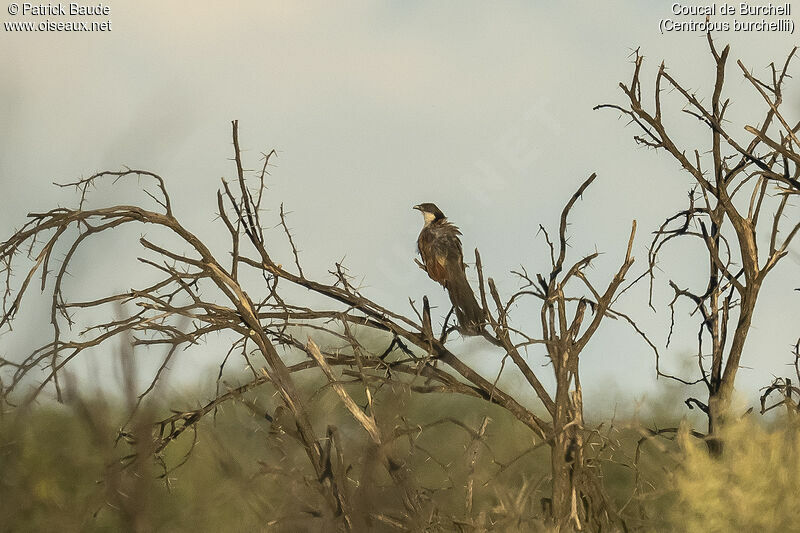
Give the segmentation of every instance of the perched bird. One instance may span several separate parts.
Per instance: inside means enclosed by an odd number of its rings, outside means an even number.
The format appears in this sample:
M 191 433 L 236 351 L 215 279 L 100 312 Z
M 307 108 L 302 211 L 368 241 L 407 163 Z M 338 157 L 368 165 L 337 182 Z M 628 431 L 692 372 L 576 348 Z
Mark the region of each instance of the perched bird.
M 422 258 L 422 265 L 430 278 L 439 283 L 447 290 L 462 332 L 474 335 L 479 333 L 484 323 L 484 314 L 467 280 L 460 238 L 461 232 L 456 226 L 449 222 L 440 209 L 433 203 L 423 203 L 413 207 L 421 212 L 424 218 L 424 224 L 417 241 L 419 252 Z

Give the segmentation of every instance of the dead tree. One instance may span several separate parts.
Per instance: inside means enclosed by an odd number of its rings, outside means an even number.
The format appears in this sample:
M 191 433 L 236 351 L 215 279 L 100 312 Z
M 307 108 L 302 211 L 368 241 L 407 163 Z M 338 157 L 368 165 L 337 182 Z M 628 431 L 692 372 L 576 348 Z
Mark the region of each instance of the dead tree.
M 620 288 L 633 262 L 632 251 L 636 228 L 633 222 L 624 258 L 616 273 L 604 288 L 599 288 L 587 278 L 586 269 L 599 255 L 597 251 L 570 264 L 566 262 L 568 243 L 567 229 L 568 217 L 573 206 L 596 177 L 593 173 L 568 201 L 561 214 L 557 240 L 554 244 L 544 227 L 539 226 L 549 248 L 551 269 L 547 277 L 539 274 L 534 279 L 523 269 L 518 275 L 527 283 L 504 304 L 499 297 L 494 282 L 489 278 L 488 286 L 497 311 L 497 317 L 489 311 L 488 316 L 495 338 L 524 375 L 550 415 L 552 428 L 548 439 L 550 443 L 553 492 L 551 501 L 553 518 L 559 530 L 596 531 L 619 527 L 621 523 L 598 480 L 596 472 L 584 456 L 583 397 L 579 373 L 579 362 L 581 353 L 605 317 L 626 321 L 649 343 L 630 317 L 612 308 L 612 304 L 622 292 Z M 519 352 L 519 345 L 512 342 L 512 334 L 526 339 L 523 343 L 541 342 L 551 363 L 556 383 L 556 392 L 552 395 L 545 390 Z M 510 325 L 508 313 L 511 304 L 526 296 L 532 296 L 541 301 L 539 312 L 541 332 L 541 340 L 530 339 Z M 488 311 L 481 272 L 480 259 L 477 255 L 482 301 Z
M 795 373 L 796 384 L 793 384 L 791 377 L 776 377 L 770 385 L 764 388 L 760 400 L 761 408 L 759 413 L 764 414 L 783 405 L 787 413 L 787 420 L 791 422 L 797 421 L 800 414 L 800 400 L 793 398 L 796 396 L 800 398 L 800 388 L 796 385 L 800 383 L 800 339 L 798 339 L 793 348 L 792 354 L 794 358 L 793 365 Z M 782 399 L 768 406 L 767 401 L 776 394 L 782 395 Z
M 687 398 L 686 403 L 689 408 L 699 407 L 708 419 L 707 444 L 712 455 L 722 453 L 722 443 L 716 436 L 729 411 L 737 373 L 740 367 L 760 291 L 767 276 L 787 253 L 790 245 L 800 229 L 800 223 L 788 215 L 791 211 L 790 199 L 800 193 L 800 158 L 797 135 L 800 123 L 790 123 L 781 109 L 789 67 L 796 50 L 792 50 L 781 67 L 771 63 L 767 79 L 758 79 L 739 61 L 737 70 L 765 103 L 745 126 L 732 124 L 726 117 L 732 102 L 724 93 L 730 47 L 718 51 L 709 33 L 707 41 L 714 62 L 713 89 L 706 98 L 688 89 L 661 64 L 656 75 L 651 104 L 646 102 L 641 83 L 643 57 L 636 50 L 633 75 L 629 84 L 619 83 L 627 101 L 622 105 L 602 105 L 595 107 L 617 110 L 639 130 L 634 139 L 639 145 L 668 153 L 689 177 L 692 184 L 687 207 L 669 218 L 658 228 L 649 249 L 650 305 L 653 309 L 653 286 L 659 263 L 667 246 L 698 239 L 702 244 L 704 257 L 697 258 L 697 266 L 708 270 L 702 285 L 690 289 L 671 279 L 668 283 L 674 295 L 668 305 L 672 318 L 667 345 L 674 332 L 676 305 L 685 302 L 690 315 L 697 318 L 697 378 L 682 378 L 664 371 L 664 365 L 656 359 L 657 374 L 688 384 L 704 383 L 707 391 L 707 399 Z M 709 148 L 684 146 L 673 128 L 681 112 L 708 134 Z M 759 238 L 766 238 L 768 246 L 759 245 Z
M 10 404 L 25 378 L 38 369 L 46 371 L 27 402 L 50 386 L 60 400 L 63 369 L 84 352 L 119 334 L 132 333 L 136 346 L 167 346 L 167 355 L 148 388 L 138 396 L 137 406 L 153 389 L 178 348 L 195 343 L 214 331 L 233 334 L 232 347 L 220 365 L 220 372 L 233 352 L 239 352 L 253 376 L 249 382 L 220 394 L 198 409 L 177 412 L 155 424 L 153 450 L 158 453 L 222 404 L 269 383 L 281 398 L 280 417 L 306 455 L 328 510 L 314 510 L 320 516 L 334 517 L 345 530 L 359 530 L 379 522 L 400 529 L 425 528 L 435 515 L 393 443 L 406 429 L 387 430 L 376 419 L 372 398 L 388 384 L 416 394 L 447 393 L 472 396 L 500 406 L 531 430 L 539 444 L 552 448 L 553 519 L 560 528 L 583 530 L 616 529 L 622 522 L 604 492 L 597 467 L 584 453 L 583 399 L 579 375 L 579 356 L 605 317 L 624 320 L 640 333 L 632 320 L 612 307 L 633 260 L 634 222 L 621 265 L 603 289 L 590 281 L 585 269 L 598 257 L 597 252 L 568 264 L 568 214 L 595 177 L 590 175 L 564 207 L 555 244 L 541 228 L 550 252 L 551 272 L 530 278 L 524 268 L 519 274 L 525 285 L 504 301 L 491 277 L 485 280 L 480 255 L 475 251 L 480 299 L 487 318 L 487 350 L 500 349 L 501 367 L 495 380 L 488 379 L 463 362 L 447 342 L 454 329 L 445 322 L 437 336 L 426 297 L 420 309 L 412 300 L 413 318 L 389 309 L 363 295 L 341 263 L 330 270 L 333 282 L 318 282 L 305 274 L 282 207 L 279 222 L 292 253 L 292 267 L 283 266 L 271 253 L 261 217 L 265 178 L 272 153 L 266 154 L 261 169 L 250 176 L 242 163 L 237 121 L 232 123 L 236 179 L 224 181 L 217 195 L 218 214 L 230 237 L 228 252 L 220 258 L 204 240 L 187 229 L 175 215 L 163 178 L 149 171 L 128 169 L 118 172 L 102 172 L 68 185 L 81 192 L 79 206 L 29 214 L 29 221 L 0 246 L 0 262 L 5 279 L 0 327 L 9 327 L 38 273 L 41 290 L 50 289 L 52 338 L 20 361 L 1 359 L 0 400 Z M 143 224 L 167 233 L 189 251 L 182 253 L 142 236 L 143 256 L 138 260 L 161 275 L 156 283 L 91 300 L 72 300 L 62 288 L 73 257 L 92 236 L 131 224 Z M 347 475 L 355 458 L 347 456 L 335 425 L 321 434 L 313 426 L 308 399 L 299 388 L 294 374 L 313 369 L 320 371 L 344 406 L 367 435 L 378 464 L 397 489 L 403 508 L 386 511 L 357 509 L 357 497 Z M 155 185 L 144 187 L 155 206 L 121 205 L 91 209 L 86 203 L 87 192 L 103 180 L 148 179 Z M 497 384 L 508 358 L 519 369 L 547 415 L 543 418 Z M 95 324 L 70 339 L 76 311 L 106 309 L 113 304 L 128 311 L 120 318 Z M 540 335 L 527 334 L 512 322 L 511 310 L 528 300 L 539 301 Z M 548 391 L 525 357 L 529 347 L 543 347 L 555 373 L 556 391 Z M 385 350 L 370 350 L 358 339 L 363 331 L 377 332 L 386 339 Z M 310 357 L 289 366 L 279 351 L 303 351 Z M 468 526 L 476 528 L 472 515 L 472 477 L 464 500 Z M 301 304 L 300 289 L 317 295 L 314 306 Z M 487 420 L 480 430 L 469 429 L 473 443 L 481 440 Z M 365 406 L 354 399 L 354 385 L 364 393 Z M 53 259 L 57 250 L 66 250 L 60 263 Z M 19 279 L 12 274 L 21 269 L 25 273 Z

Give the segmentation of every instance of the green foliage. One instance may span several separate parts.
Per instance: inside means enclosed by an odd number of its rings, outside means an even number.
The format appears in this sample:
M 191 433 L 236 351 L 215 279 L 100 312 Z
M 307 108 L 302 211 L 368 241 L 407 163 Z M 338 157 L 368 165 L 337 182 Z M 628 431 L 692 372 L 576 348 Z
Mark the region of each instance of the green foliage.
M 798 425 L 788 424 L 780 425 L 770 430 L 750 419 L 724 428 L 722 435 L 726 446 L 722 458 L 710 458 L 704 443 L 682 432 L 680 439 L 684 452 L 684 461 L 673 477 L 678 499 L 670 514 L 673 525 L 688 533 L 709 533 L 739 531 L 767 532 L 774 531 L 800 531 L 796 507 L 800 486 L 800 435 Z
M 191 464 L 170 475 L 170 484 L 165 483 L 159 462 L 148 459 L 131 462 L 122 459 L 134 451 L 123 442 L 115 443 L 116 432 L 103 416 L 109 413 L 100 405 L 91 405 L 91 417 L 66 409 L 44 408 L 3 417 L 0 423 L 0 531 L 214 531 L 214 524 L 228 524 L 232 531 L 246 531 L 257 527 L 259 516 L 251 511 L 249 490 L 268 489 L 266 481 L 256 479 L 251 484 L 235 458 L 211 434 L 208 442 L 193 449 Z M 166 464 L 178 464 L 192 437 L 186 437 L 164 456 Z M 241 441 L 238 449 L 245 449 L 246 441 Z
M 96 476 L 102 473 L 102 457 L 92 453 L 93 446 L 86 433 L 81 430 L 72 418 L 55 411 L 42 409 L 26 417 L 26 421 L 12 421 L 10 417 L 0 419 L 0 515 L 0 531 L 50 531 L 59 522 L 68 531 L 80 530 L 85 521 L 102 503 L 94 483 Z M 97 524 L 102 528 L 104 520 Z
M 214 418 L 211 413 L 197 425 L 197 445 L 190 429 L 153 459 L 144 443 L 151 441 L 153 421 L 169 414 L 167 409 L 144 408 L 132 426 L 128 441 L 116 439 L 125 411 L 99 400 L 10 412 L 0 419 L 0 531 L 320 531 L 331 520 L 307 458 L 292 434 L 292 421 L 276 405 L 277 401 L 267 389 L 223 406 Z M 503 531 L 544 531 L 540 500 L 548 490 L 549 451 L 546 445 L 535 446 L 530 431 L 503 410 L 477 399 L 446 395 L 413 395 L 385 390 L 375 398 L 376 414 L 385 435 L 394 435 L 394 450 L 418 489 L 424 490 L 430 511 L 428 527 L 433 531 L 452 530 L 455 521 L 470 522 L 465 513 L 467 480 L 474 479 L 473 513 L 477 520 Z M 333 392 L 314 383 L 308 386 L 318 434 L 324 435 L 328 426 L 338 427 L 353 503 L 365 515 L 392 514 L 402 510 L 402 499 L 372 452 L 365 433 L 340 406 Z M 476 441 L 475 433 L 485 416 L 489 419 L 484 436 Z M 465 458 L 469 450 L 476 450 L 474 469 Z M 180 405 L 180 399 L 162 399 L 164 405 Z M 358 387 L 351 387 L 355 399 L 360 402 Z M 379 520 L 370 527 L 381 530 Z M 137 452 L 144 458 L 130 458 Z
M 292 424 L 267 388 L 222 406 L 215 418 L 210 414 L 197 425 L 197 440 L 190 429 L 153 459 L 148 443 L 152 441 L 152 423 L 170 411 L 149 406 L 129 425 L 129 439 L 116 441 L 123 410 L 98 401 L 12 412 L 0 418 L 0 531 L 320 531 L 333 522 L 304 452 L 292 435 Z M 636 459 L 637 446 L 644 433 L 633 421 L 605 424 L 587 433 L 585 453 L 589 467 L 597 469 L 606 490 L 622 511 L 630 531 L 795 531 L 791 501 L 800 492 L 797 429 L 777 424 L 770 429 L 755 420 L 725 430 L 726 454 L 721 460 L 709 458 L 703 442 L 681 434 L 676 441 L 658 437 L 645 440 Z M 428 503 L 429 520 L 418 528 L 430 531 L 547 531 L 542 499 L 550 496 L 549 447 L 533 437 L 530 431 L 500 408 L 474 398 L 435 394 L 419 395 L 385 389 L 375 396 L 375 411 L 384 435 L 395 435 L 393 450 Z M 331 390 L 308 383 L 317 434 L 326 435 L 326 427 L 336 425 L 348 471 L 350 500 L 360 516 L 397 515 L 402 509 L 402 497 L 376 459 L 364 432 L 341 407 Z M 394 530 L 375 518 L 366 530 Z M 467 486 L 473 480 L 472 512 L 467 512 Z M 483 435 L 475 438 L 484 418 L 489 418 Z M 180 405 L 180 399 L 162 399 L 163 405 Z M 349 388 L 359 403 L 359 386 Z M 130 459 L 136 452 L 145 459 Z M 474 451 L 474 468 L 468 461 Z

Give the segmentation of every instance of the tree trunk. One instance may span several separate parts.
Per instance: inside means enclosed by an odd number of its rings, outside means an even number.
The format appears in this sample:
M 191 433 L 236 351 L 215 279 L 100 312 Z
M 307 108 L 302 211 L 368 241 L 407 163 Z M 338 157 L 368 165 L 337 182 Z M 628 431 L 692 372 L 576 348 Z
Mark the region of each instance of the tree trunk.
M 565 368 L 561 368 L 557 373 L 556 408 L 554 419 L 554 441 L 551 448 L 552 488 L 552 505 L 553 519 L 559 531 L 584 531 L 585 516 L 578 484 L 579 477 L 582 473 L 583 462 L 581 429 L 582 425 L 582 405 L 580 388 L 570 393 L 570 372 Z
M 720 432 L 725 423 L 731 404 L 735 380 L 753 317 L 755 304 L 760 286 L 758 282 L 753 281 L 748 287 L 749 293 L 743 297 L 739 316 L 724 370 L 717 383 L 711 383 L 715 387 L 710 391 L 708 404 L 708 428 L 706 442 L 709 453 L 712 457 L 721 457 L 724 447 Z
M 724 444 L 722 439 L 718 434 L 724 422 L 725 414 L 729 406 L 729 400 L 726 401 L 717 391 L 709 396 L 708 411 L 708 428 L 706 440 L 706 444 L 710 457 L 720 458 L 723 452 Z

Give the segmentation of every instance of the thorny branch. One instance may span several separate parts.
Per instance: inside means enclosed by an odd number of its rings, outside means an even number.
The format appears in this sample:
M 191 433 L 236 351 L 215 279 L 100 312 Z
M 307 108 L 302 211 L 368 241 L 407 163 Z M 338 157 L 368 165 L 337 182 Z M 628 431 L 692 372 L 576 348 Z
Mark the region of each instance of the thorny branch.
M 732 102 L 723 95 L 730 46 L 719 52 L 709 33 L 706 40 L 716 69 L 710 98 L 704 98 L 687 89 L 661 63 L 655 78 L 652 104 L 644 102 L 641 80 L 643 56 L 636 50 L 632 80 L 619 86 L 627 100 L 625 105 L 608 104 L 595 107 L 613 109 L 630 119 L 640 132 L 633 139 L 640 145 L 666 152 L 677 161 L 693 182 L 688 208 L 668 217 L 655 233 L 649 249 L 647 274 L 650 280 L 650 305 L 654 310 L 653 287 L 667 244 L 691 239 L 699 240 L 704 248 L 707 278 L 702 287 L 690 288 L 673 279 L 668 280 L 674 296 L 668 305 L 672 319 L 667 344 L 672 337 L 677 304 L 688 304 L 689 315 L 697 316 L 697 379 L 681 378 L 664 371 L 658 354 L 656 360 L 657 374 L 688 384 L 705 383 L 709 399 L 704 403 L 691 397 L 686 404 L 703 407 L 709 419 L 709 434 L 713 434 L 725 417 L 759 293 L 766 277 L 785 255 L 800 229 L 796 217 L 787 217 L 788 198 L 800 192 L 800 159 L 796 134 L 800 125 L 787 119 L 782 108 L 784 87 L 796 48 L 791 51 L 780 68 L 770 64 L 771 77 L 758 79 L 739 61 L 738 66 L 745 79 L 767 105 L 754 118 L 759 126 L 746 124 L 737 129 L 725 116 Z M 686 114 L 696 119 L 709 136 L 710 150 L 698 149 L 688 150 L 682 146 L 675 130 L 666 126 L 663 118 L 666 106 L 673 102 Z M 757 245 L 765 234 L 769 243 L 768 249 Z
M 604 318 L 622 319 L 647 340 L 631 318 L 611 307 L 633 261 L 634 221 L 621 266 L 605 288 L 597 288 L 584 271 L 599 257 L 596 252 L 567 265 L 569 212 L 597 176 L 586 178 L 561 213 L 557 242 L 553 243 L 542 227 L 551 255 L 551 272 L 531 279 L 523 267 L 524 286 L 505 300 L 491 277 L 484 277 L 480 254 L 475 250 L 481 301 L 490 327 L 482 333 L 490 349 L 502 351 L 497 360 L 510 358 L 545 409 L 544 419 L 498 385 L 500 375 L 489 381 L 448 347 L 449 312 L 438 338 L 434 335 L 430 306 L 424 296 L 422 312 L 410 317 L 378 304 L 353 285 L 344 265 L 336 263 L 330 283 L 307 277 L 282 204 L 279 225 L 291 249 L 296 272 L 290 272 L 272 257 L 262 214 L 267 168 L 274 151 L 265 156 L 254 191 L 250 188 L 239 145 L 238 122 L 232 122 L 236 174 L 232 184 L 224 179 L 217 195 L 218 214 L 231 240 L 224 261 L 176 218 L 163 177 L 143 170 L 101 172 L 67 185 L 80 191 L 79 206 L 29 214 L 28 222 L 0 246 L 0 271 L 5 277 L 0 327 L 10 327 L 37 273 L 41 277 L 40 290 L 50 289 L 52 338 L 18 362 L 1 358 L 0 371 L 10 373 L 10 381 L 0 386 L 0 399 L 8 405 L 35 369 L 46 368 L 43 379 L 24 400 L 29 403 L 51 384 L 60 400 L 59 376 L 76 357 L 120 334 L 132 333 L 134 347 L 165 346 L 166 355 L 146 390 L 135 395 L 134 412 L 152 392 L 177 350 L 200 343 L 210 333 L 225 332 L 232 336 L 231 348 L 220 363 L 216 396 L 197 409 L 177 411 L 154 425 L 152 453 L 157 454 L 225 402 L 242 399 L 249 391 L 268 385 L 275 389 L 295 428 L 290 432 L 305 452 L 330 511 L 350 530 L 357 527 L 335 426 L 320 437 L 311 422 L 309 401 L 292 376 L 300 371 L 321 370 L 345 407 L 367 433 L 384 469 L 402 490 L 404 510 L 380 520 L 408 525 L 424 523 L 425 506 L 375 418 L 371 399 L 386 385 L 415 394 L 452 393 L 484 399 L 505 409 L 535 434 L 539 445 L 547 443 L 568 469 L 553 474 L 567 484 L 562 495 L 554 499 L 569 506 L 565 514 L 575 526 L 597 520 L 618 521 L 596 478 L 581 470 L 582 456 L 575 454 L 583 427 L 578 358 Z M 161 277 L 155 283 L 91 300 L 71 300 L 63 282 L 76 255 L 86 247 L 90 237 L 133 223 L 141 224 L 179 240 L 181 247 L 161 245 L 157 237 L 142 237 L 140 262 Z M 156 207 L 130 205 L 90 208 L 87 192 L 106 180 L 148 178 L 155 183 L 155 192 L 143 189 Z M 540 302 L 541 338 L 514 326 L 510 311 L 530 295 Z M 249 382 L 222 392 L 219 387 L 224 369 L 236 352 L 240 353 L 253 377 Z M 73 338 L 64 337 L 77 323 L 73 313 L 105 309 L 113 304 L 125 311 L 120 317 L 90 325 Z M 549 391 L 527 360 L 528 348 L 542 345 L 556 375 L 557 391 Z M 334 366 L 361 384 L 368 400 L 364 409 L 355 402 L 346 383 L 335 377 Z M 301 288 L 324 298 L 325 305 L 300 305 Z M 378 349 L 366 349 L 358 338 L 370 332 L 386 342 Z M 312 358 L 287 366 L 283 354 L 309 354 Z M 312 331 L 321 344 L 300 341 L 297 335 Z M 49 269 L 56 253 L 67 248 L 56 270 Z M 576 497 L 594 503 L 576 508 Z M 21 282 L 12 272 L 24 267 Z M 480 441 L 486 421 L 474 439 Z M 471 514 L 471 492 L 465 500 Z

